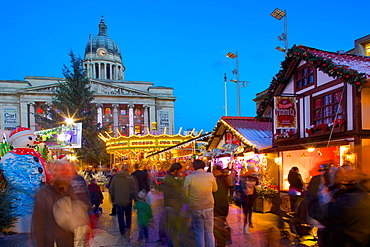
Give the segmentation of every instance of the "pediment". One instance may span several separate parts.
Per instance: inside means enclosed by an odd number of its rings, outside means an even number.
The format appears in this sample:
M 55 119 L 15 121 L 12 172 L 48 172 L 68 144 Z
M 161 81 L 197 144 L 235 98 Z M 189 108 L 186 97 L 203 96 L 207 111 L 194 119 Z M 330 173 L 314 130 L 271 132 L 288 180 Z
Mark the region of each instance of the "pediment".
M 95 80 L 91 80 L 90 82 L 91 90 L 95 92 L 95 95 L 124 96 L 147 96 L 154 97 L 155 95 L 147 92 L 132 88 L 122 86 L 118 85 L 111 85 L 111 84 Z M 43 93 L 49 94 L 54 92 L 58 86 L 58 82 L 57 83 L 47 85 L 31 87 L 24 89 L 17 90 L 18 93 L 26 93 L 41 94 L 45 94 Z

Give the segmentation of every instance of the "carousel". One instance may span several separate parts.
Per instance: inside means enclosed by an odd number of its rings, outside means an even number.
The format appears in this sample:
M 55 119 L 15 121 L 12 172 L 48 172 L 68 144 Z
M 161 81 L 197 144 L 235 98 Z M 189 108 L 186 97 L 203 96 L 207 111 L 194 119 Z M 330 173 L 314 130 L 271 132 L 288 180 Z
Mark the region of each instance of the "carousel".
M 157 130 L 155 123 L 153 123 L 153 127 L 151 131 L 147 130 L 147 134 L 143 135 L 139 135 L 123 136 L 117 129 L 117 136 L 113 136 L 106 132 L 105 135 L 101 134 L 98 136 L 105 142 L 107 153 L 111 155 L 111 164 L 127 163 L 132 164 L 136 162 L 143 162 L 150 166 L 167 165 L 163 163 L 171 162 L 172 157 L 167 157 L 164 159 L 152 154 L 158 153 L 158 152 L 172 147 L 188 141 L 194 138 L 196 138 L 202 135 L 202 130 L 196 135 L 194 135 L 194 130 L 187 135 L 181 135 L 181 127 L 178 134 L 172 135 L 167 134 L 165 128 L 163 133 Z

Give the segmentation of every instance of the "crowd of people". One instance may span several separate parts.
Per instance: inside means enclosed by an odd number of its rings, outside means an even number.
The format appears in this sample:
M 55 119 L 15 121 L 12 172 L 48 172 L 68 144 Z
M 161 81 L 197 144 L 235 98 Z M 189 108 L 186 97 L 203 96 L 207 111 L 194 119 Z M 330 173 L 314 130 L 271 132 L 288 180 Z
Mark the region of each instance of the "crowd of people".
M 188 242 L 189 230 L 196 237 L 191 246 L 223 247 L 229 244 L 231 240 L 230 231 L 226 219 L 228 215 L 230 203 L 234 203 L 243 213 L 244 219 L 240 221 L 243 225 L 244 234 L 249 234 L 249 228 L 253 228 L 252 220 L 253 204 L 257 196 L 256 187 L 260 182 L 256 173 L 243 169 L 237 177 L 218 164 L 206 170 L 206 164 L 201 160 L 195 160 L 192 165 L 192 169 L 186 171 L 181 163 L 173 163 L 167 171 L 160 175 L 160 182 L 152 185 L 149 171 L 136 163 L 132 172 L 128 164 L 112 169 L 110 180 L 107 185 L 112 206 L 111 216 L 116 216 L 120 233 L 127 240 L 131 240 L 132 216 L 135 209 L 139 233 L 138 242 L 143 243 L 148 242 L 150 224 L 159 224 L 158 242 L 166 241 L 169 247 L 185 246 L 181 243 Z M 370 246 L 370 196 L 370 177 L 360 174 L 348 164 L 340 166 L 327 162 L 320 167 L 321 175 L 313 177 L 309 184 L 304 182 L 297 166 L 292 168 L 288 175 L 291 210 L 295 212 L 301 211 L 309 224 L 318 228 L 319 246 Z M 103 200 L 103 194 L 93 177 L 89 184 L 75 171 L 73 166 L 66 161 L 59 161 L 52 172 L 53 178 L 36 193 L 32 223 L 32 235 L 35 246 L 70 246 L 74 246 L 74 233 L 77 228 L 90 223 L 86 215 L 98 215 L 102 213 L 100 206 Z M 162 196 L 164 204 L 164 215 L 159 222 L 154 222 L 151 196 L 154 192 Z
M 370 246 L 370 198 L 369 194 L 370 190 L 370 176 L 361 173 L 357 170 L 349 163 L 345 163 L 339 167 L 334 161 L 330 160 L 321 164 L 319 170 L 322 174 L 312 177 L 308 184 L 304 183 L 297 167 L 292 167 L 288 176 L 288 180 L 290 184 L 289 193 L 291 204 L 291 210 L 312 227 L 317 229 L 318 246 L 323 247 L 343 247 Z
M 236 182 L 240 185 L 235 189 L 240 195 L 240 206 L 245 214 L 244 232 L 248 235 L 248 227 L 252 227 L 251 218 L 252 204 L 255 193 L 254 187 L 259 180 L 251 176 L 244 176 L 238 181 L 229 174 L 229 170 L 217 165 L 206 171 L 206 164 L 201 160 L 194 160 L 191 169 L 186 169 L 181 163 L 175 163 L 171 165 L 168 171 L 162 171 L 159 181 L 153 183 L 149 172 L 138 164 L 134 165 L 132 172 L 128 163 L 112 169 L 107 187 L 112 205 L 111 216 L 116 216 L 121 235 L 128 241 L 131 237 L 131 231 L 133 210 L 136 210 L 139 235 L 138 241 L 144 243 L 148 241 L 149 225 L 156 223 L 161 224 L 158 234 L 159 238 L 158 242 L 166 241 L 170 247 L 180 246 L 189 231 L 196 237 L 192 246 L 226 246 L 231 240 L 230 231 L 226 219 L 229 209 L 229 204 L 234 202 L 233 196 Z M 72 217 L 67 207 L 72 211 L 98 216 L 102 213 L 100 205 L 103 201 L 103 194 L 94 177 L 88 183 L 75 171 L 74 166 L 66 161 L 60 161 L 53 165 L 58 168 L 53 170 L 53 179 L 36 194 L 35 204 L 32 225 L 32 235 L 35 246 L 53 246 L 54 242 L 59 246 L 73 246 L 75 229 L 89 223 L 85 217 Z M 165 213 L 160 222 L 154 222 L 153 212 L 151 208 L 151 193 L 159 193 L 163 199 Z M 53 206 L 58 204 L 58 210 Z

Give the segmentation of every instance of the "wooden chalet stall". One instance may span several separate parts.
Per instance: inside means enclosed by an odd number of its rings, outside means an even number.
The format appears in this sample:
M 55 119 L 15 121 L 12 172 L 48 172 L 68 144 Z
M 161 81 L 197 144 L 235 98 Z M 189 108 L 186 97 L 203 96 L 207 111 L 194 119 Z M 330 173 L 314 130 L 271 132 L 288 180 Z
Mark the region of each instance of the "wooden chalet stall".
M 271 122 L 258 122 L 252 117 L 237 117 L 223 116 L 218 122 L 213 131 L 208 143 L 207 148 L 208 153 L 212 156 L 214 164 L 220 164 L 225 168 L 234 168 L 239 172 L 241 168 L 252 168 L 258 170 L 261 168 L 265 169 L 269 166 L 267 156 L 259 153 L 259 150 L 263 148 L 270 147 L 272 143 L 272 135 Z
M 294 46 L 288 52 L 286 59 L 282 63 L 282 68 L 272 81 L 257 109 L 257 119 L 268 115 L 266 111 L 272 111 L 273 133 L 273 145 L 269 148 L 262 149 L 261 152 L 275 154 L 278 158 L 274 161 L 281 166 L 279 179 L 280 189 L 288 189 L 289 184 L 287 180 L 288 173 L 291 167 L 298 166 L 303 179 L 309 183 L 310 178 L 318 173 L 318 167 L 323 161 L 334 160 L 338 165 L 348 161 L 365 173 L 370 174 L 370 166 L 366 161 L 370 160 L 370 90 L 369 86 L 370 68 L 370 57 L 325 51 L 303 46 Z

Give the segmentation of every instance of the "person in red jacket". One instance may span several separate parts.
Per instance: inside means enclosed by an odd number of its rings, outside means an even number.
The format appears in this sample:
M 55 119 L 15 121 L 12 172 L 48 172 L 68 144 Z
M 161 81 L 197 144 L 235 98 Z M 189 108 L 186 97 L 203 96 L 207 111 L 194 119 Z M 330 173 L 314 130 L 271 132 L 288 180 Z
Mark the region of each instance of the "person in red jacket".
M 91 203 L 94 205 L 94 213 L 98 213 L 100 204 L 102 204 L 104 198 L 101 190 L 97 182 L 96 178 L 92 178 L 89 185 L 88 184 L 88 189 Z M 101 209 L 100 212 L 101 214 Z

